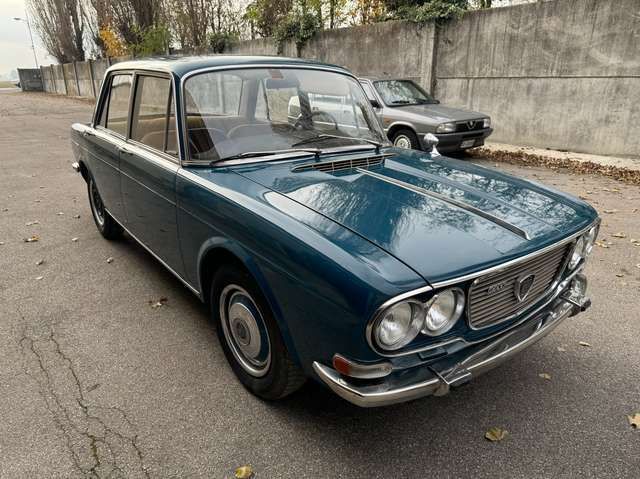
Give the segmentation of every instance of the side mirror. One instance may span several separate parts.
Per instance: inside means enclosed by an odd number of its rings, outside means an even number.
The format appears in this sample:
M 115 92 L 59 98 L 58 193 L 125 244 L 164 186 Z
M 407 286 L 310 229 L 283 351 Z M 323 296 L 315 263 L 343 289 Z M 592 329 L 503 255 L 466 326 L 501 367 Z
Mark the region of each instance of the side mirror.
M 435 135 L 431 133 L 428 133 L 424 136 L 423 141 L 424 151 L 431 153 L 431 156 L 441 156 L 436 147 L 439 141 Z
M 375 99 L 369 99 L 370 103 L 373 108 L 377 109 L 381 108 L 381 106 L 379 102 Z

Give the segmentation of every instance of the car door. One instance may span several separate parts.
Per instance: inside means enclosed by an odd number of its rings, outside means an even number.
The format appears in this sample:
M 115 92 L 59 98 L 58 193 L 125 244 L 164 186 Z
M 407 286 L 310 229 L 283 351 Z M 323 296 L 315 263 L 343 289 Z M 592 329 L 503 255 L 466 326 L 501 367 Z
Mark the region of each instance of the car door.
M 136 73 L 134 79 L 134 93 L 131 105 L 129 139 L 120 151 L 121 187 L 126 216 L 126 227 L 137 239 L 177 274 L 182 275 L 184 268 L 179 246 L 177 229 L 175 184 L 179 163 L 176 147 L 175 110 L 172 91 L 172 83 L 169 75 L 148 73 Z
M 83 134 L 87 142 L 87 147 L 89 152 L 90 170 L 104 204 L 111 216 L 121 223 L 125 221 L 124 207 L 122 201 L 120 175 L 120 149 L 125 145 L 128 128 L 128 116 L 133 74 L 126 72 L 122 73 L 118 72 L 110 76 L 105 83 L 100 109 L 93 129 L 87 129 Z

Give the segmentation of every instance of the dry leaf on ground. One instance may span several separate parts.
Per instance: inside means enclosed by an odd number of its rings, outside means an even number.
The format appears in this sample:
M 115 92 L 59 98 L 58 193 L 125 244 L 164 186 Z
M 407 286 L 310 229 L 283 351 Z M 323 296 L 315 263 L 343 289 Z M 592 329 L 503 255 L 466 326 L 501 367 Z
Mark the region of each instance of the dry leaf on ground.
M 608 246 L 604 241 L 600 240 L 596 240 L 595 243 L 597 246 L 607 249 L 605 248 L 609 248 L 609 244 Z
M 616 213 L 619 210 L 615 209 L 606 209 L 602 211 L 605 213 L 610 214 Z
M 45 261 L 44 259 L 39 259 L 41 260 L 38 260 L 35 264 L 38 266 L 42 265 Z
M 78 242 L 78 238 L 76 237 L 75 237 L 70 240 L 73 242 Z
M 247 465 L 243 466 L 241 466 L 236 469 L 234 474 L 236 479 L 248 479 L 252 477 L 253 475 L 253 471 L 251 466 Z
M 26 238 L 23 241 L 28 243 L 35 242 L 39 241 L 39 236 L 35 235 L 30 236 L 32 237 Z
M 43 279 L 45 277 L 43 276 L 39 276 L 35 278 L 35 280 L 39 280 L 38 281 Z
M 611 234 L 612 237 L 619 238 L 626 238 L 627 235 L 623 232 L 619 232 L 617 233 Z
M 29 226 L 38 225 L 39 223 L 38 219 L 33 221 L 28 222 L 24 225 L 27 226 Z
M 508 431 L 497 427 L 493 427 L 488 430 L 487 430 L 485 434 L 485 438 L 490 441 L 495 442 L 501 441 L 508 435 Z
M 539 377 L 546 380 L 551 380 L 551 375 L 547 373 L 541 373 L 537 375 L 539 376 Z
M 583 341 L 579 341 L 578 343 L 580 346 L 587 347 L 591 347 L 591 344 L 587 342 Z
M 630 425 L 635 429 L 640 429 L 640 413 L 635 413 L 632 415 L 628 415 L 627 417 Z
M 113 262 L 113 257 L 108 257 L 106 260 L 107 263 L 109 264 Z
M 151 300 L 148 302 L 151 307 L 154 308 L 158 308 L 166 305 L 168 301 L 168 298 L 164 297 L 162 297 L 157 300 L 158 301 Z

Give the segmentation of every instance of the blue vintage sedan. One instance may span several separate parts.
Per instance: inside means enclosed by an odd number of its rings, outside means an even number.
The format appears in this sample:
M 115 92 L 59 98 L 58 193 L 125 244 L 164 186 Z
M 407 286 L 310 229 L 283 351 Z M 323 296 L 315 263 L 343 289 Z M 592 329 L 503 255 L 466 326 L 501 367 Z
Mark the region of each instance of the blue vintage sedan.
M 439 155 L 429 134 L 424 141 L 430 152 L 391 148 L 358 80 L 344 68 L 309 61 L 271 57 L 218 56 L 121 62 L 108 69 L 91 123 L 72 125 L 74 167 L 86 181 L 95 224 L 105 239 L 117 239 L 125 232 L 136 240 L 209 307 L 228 361 L 242 384 L 260 398 L 279 399 L 297 390 L 309 376 L 360 407 L 386 405 L 429 395 L 441 395 L 506 360 L 553 330 L 559 323 L 589 306 L 583 269 L 598 233 L 599 215 L 584 202 L 541 185 Z

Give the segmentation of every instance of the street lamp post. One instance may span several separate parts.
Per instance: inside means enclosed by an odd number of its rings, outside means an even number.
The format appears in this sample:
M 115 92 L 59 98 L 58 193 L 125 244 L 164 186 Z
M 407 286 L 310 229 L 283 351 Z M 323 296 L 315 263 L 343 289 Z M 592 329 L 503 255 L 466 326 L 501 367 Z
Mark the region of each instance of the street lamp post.
M 32 47 L 35 62 L 36 68 L 39 68 L 36 52 L 33 39 L 32 32 L 27 12 L 25 10 L 25 17 L 24 19 L 20 17 L 14 17 L 13 20 L 18 21 L 22 21 L 26 23 L 27 25 L 31 43 L 31 49 Z

